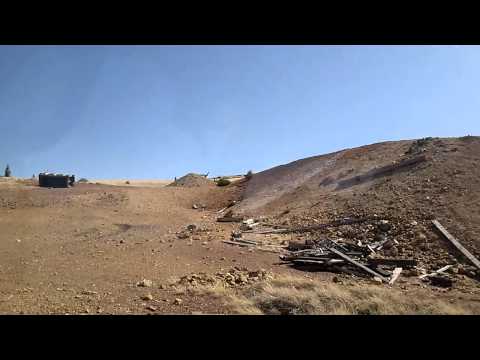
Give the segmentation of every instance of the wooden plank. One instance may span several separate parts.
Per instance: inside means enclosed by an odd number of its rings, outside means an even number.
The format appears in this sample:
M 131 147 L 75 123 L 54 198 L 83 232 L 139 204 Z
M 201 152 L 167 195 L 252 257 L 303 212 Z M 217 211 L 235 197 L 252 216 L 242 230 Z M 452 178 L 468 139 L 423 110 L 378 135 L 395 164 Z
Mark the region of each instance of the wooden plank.
M 243 220 L 243 218 L 239 217 L 224 217 L 220 218 L 217 218 L 217 221 L 220 222 L 242 222 Z
M 368 259 L 368 263 L 373 266 L 383 265 L 390 266 L 402 267 L 409 268 L 413 267 L 417 265 L 417 261 L 413 259 L 390 259 L 374 258 L 370 258 L 372 259 Z
M 432 220 L 433 225 L 437 228 L 442 235 L 448 240 L 466 257 L 479 269 L 480 269 L 480 261 L 472 254 L 465 248 L 464 248 L 458 240 L 454 237 L 440 224 L 438 220 Z
M 228 241 L 225 240 L 221 242 L 225 243 L 235 245 L 243 247 L 247 247 L 256 246 L 254 245 L 248 244 L 236 242 Z
M 432 276 L 442 273 L 449 269 L 453 265 L 446 265 L 440 269 L 433 272 L 429 274 L 425 274 L 418 277 L 421 279 Z
M 389 281 L 384 277 L 376 272 L 367 267 L 351 258 L 343 253 L 334 248 L 329 248 L 329 250 L 347 261 L 367 272 L 372 275 L 375 276 L 379 277 L 382 281 L 387 282 Z
M 398 267 L 393 270 L 392 276 L 389 282 L 389 285 L 393 285 L 394 283 L 397 279 L 402 271 L 402 268 L 400 267 Z

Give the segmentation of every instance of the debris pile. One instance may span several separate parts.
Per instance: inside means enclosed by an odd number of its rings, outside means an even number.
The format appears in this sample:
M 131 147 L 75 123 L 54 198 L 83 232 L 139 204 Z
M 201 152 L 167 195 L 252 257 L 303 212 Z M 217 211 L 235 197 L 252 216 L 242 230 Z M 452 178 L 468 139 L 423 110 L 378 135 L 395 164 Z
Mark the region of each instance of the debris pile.
M 456 274 L 462 273 L 474 278 L 478 277 L 480 265 L 474 256 L 461 246 L 458 241 L 449 235 L 443 227 L 439 228 L 438 220 L 406 220 L 402 218 L 382 218 L 375 215 L 370 217 L 345 218 L 325 223 L 303 226 L 293 226 L 288 228 L 276 225 L 269 225 L 253 219 L 245 220 L 238 230 L 233 231 L 230 241 L 223 241 L 228 244 L 257 249 L 269 248 L 273 252 L 281 253 L 280 259 L 298 269 L 317 271 L 343 272 L 360 276 L 370 274 L 377 281 L 393 283 L 399 275 L 419 277 L 422 281 L 429 281 L 433 286 L 450 287 Z M 291 234 L 292 240 L 285 247 L 285 241 L 273 243 L 261 240 L 248 238 L 248 236 L 274 236 L 269 234 Z M 459 251 L 450 249 L 447 242 L 444 242 L 432 233 L 435 228 L 440 229 L 442 235 L 456 246 Z M 460 264 L 460 260 L 470 260 L 478 269 L 466 264 Z M 297 241 L 292 241 L 294 233 Z
M 173 182 L 167 186 L 189 187 L 213 186 L 214 185 L 213 181 L 210 180 L 205 177 L 205 175 L 198 174 L 192 173 L 190 173 L 186 175 L 177 179 Z
M 234 267 L 226 272 L 218 272 L 214 275 L 209 275 L 205 273 L 192 274 L 184 276 L 176 283 L 180 285 L 192 287 L 201 286 L 210 286 L 221 285 L 225 287 L 235 287 L 249 285 L 261 281 L 272 279 L 272 274 L 264 269 L 253 271 L 248 270 L 247 268 Z

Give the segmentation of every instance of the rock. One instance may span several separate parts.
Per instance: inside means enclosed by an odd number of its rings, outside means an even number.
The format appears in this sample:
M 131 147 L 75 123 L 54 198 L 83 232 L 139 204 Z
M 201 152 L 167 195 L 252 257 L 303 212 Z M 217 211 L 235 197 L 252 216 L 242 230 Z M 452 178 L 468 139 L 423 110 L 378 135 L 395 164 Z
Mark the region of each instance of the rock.
M 153 283 L 151 280 L 143 279 L 143 280 L 137 283 L 136 285 L 140 287 L 150 287 L 154 284 Z
M 416 236 L 417 240 L 421 242 L 425 242 L 427 239 L 426 235 L 423 233 L 420 232 L 416 234 Z
M 417 269 L 413 268 L 411 269 L 407 269 L 403 270 L 402 275 L 408 277 L 413 277 L 421 275 L 419 271 Z
M 152 294 L 148 294 L 146 295 L 141 297 L 141 299 L 145 301 L 149 301 L 153 300 L 153 298 Z
M 387 232 L 391 229 L 391 225 L 389 224 L 387 220 L 380 220 L 380 224 L 378 226 L 379 230 L 381 230 L 383 232 Z
M 156 307 L 149 305 L 151 306 L 148 306 L 145 308 L 151 311 L 155 311 L 158 309 Z
M 197 229 L 197 225 L 193 224 L 189 224 L 187 227 L 187 230 L 191 232 L 195 231 Z
M 443 276 L 431 276 L 429 278 L 431 285 L 444 288 L 449 288 L 453 286 L 453 280 L 447 277 Z
M 410 224 L 412 226 L 417 226 L 418 225 L 417 221 L 411 221 Z
M 175 305 L 181 305 L 183 302 L 183 300 L 179 298 L 176 298 L 173 303 Z
M 374 238 L 375 241 L 378 242 L 384 241 L 386 238 L 387 237 L 383 234 L 376 234 Z
M 185 233 L 179 233 L 178 235 L 177 233 L 177 238 L 180 239 L 185 239 L 189 237 L 189 235 Z
M 167 288 L 166 285 L 162 284 L 158 287 L 163 290 Z
M 332 279 L 333 282 L 335 283 L 339 283 L 340 281 L 338 277 L 336 276 L 335 275 Z
M 232 238 L 240 238 L 242 237 L 242 233 L 241 232 L 233 231 L 232 232 Z
M 427 243 L 423 243 L 419 246 L 420 250 L 424 251 L 428 251 L 430 249 L 430 245 Z
M 393 245 L 394 244 L 392 240 L 391 240 L 387 241 L 387 242 L 383 244 L 383 249 L 388 250 L 392 249 Z
M 192 206 L 193 209 L 198 209 L 198 205 L 194 204 Z
M 88 291 L 82 291 L 81 294 L 84 295 L 95 295 L 98 293 L 94 291 L 90 291 L 86 290 Z
M 203 312 L 199 311 L 193 311 L 192 310 L 191 315 L 203 315 Z

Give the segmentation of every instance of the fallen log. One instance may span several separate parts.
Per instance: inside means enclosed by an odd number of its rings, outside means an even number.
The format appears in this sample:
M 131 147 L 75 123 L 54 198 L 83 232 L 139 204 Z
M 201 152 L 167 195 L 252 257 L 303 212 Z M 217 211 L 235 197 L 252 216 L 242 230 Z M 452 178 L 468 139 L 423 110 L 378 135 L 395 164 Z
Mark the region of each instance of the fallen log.
M 436 229 L 448 240 L 467 258 L 479 269 L 480 269 L 480 261 L 472 254 L 465 248 L 464 248 L 458 240 L 454 237 L 440 224 L 438 220 L 432 220 L 432 222 Z
M 389 281 L 384 277 L 371 269 L 356 261 L 345 254 L 332 247 L 331 248 L 327 249 L 336 254 L 347 261 L 358 267 L 372 275 L 375 276 L 379 277 L 382 281 L 387 282 Z

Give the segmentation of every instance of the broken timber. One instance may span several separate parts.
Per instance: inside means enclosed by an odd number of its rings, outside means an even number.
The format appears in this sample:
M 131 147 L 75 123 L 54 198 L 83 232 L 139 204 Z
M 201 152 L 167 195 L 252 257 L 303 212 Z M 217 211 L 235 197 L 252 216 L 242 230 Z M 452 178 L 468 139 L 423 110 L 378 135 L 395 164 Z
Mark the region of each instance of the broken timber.
M 418 277 L 421 279 L 428 277 L 434 276 L 444 272 L 445 271 L 449 269 L 453 265 L 446 265 L 440 269 L 429 274 L 425 274 Z
M 448 232 L 437 220 L 432 220 L 433 225 L 434 225 L 439 232 L 448 240 L 466 257 L 479 269 L 480 269 L 480 262 L 477 258 L 461 245 L 459 241 L 449 233 Z
M 395 266 L 407 268 L 411 268 L 417 265 L 417 261 L 412 259 L 391 259 L 373 258 L 369 258 L 368 261 L 369 265 L 376 266 L 382 265 L 389 266 Z
M 396 281 L 403 269 L 400 267 L 398 267 L 394 269 L 390 280 L 389 283 L 389 285 L 393 285 L 395 281 Z
M 244 247 L 248 247 L 257 246 L 253 244 L 252 244 L 237 242 L 230 241 L 224 240 L 221 242 L 225 243 L 239 246 Z
M 243 218 L 239 217 L 220 217 L 222 218 L 217 218 L 217 222 L 242 222 L 243 220 Z
M 334 253 L 349 262 L 367 272 L 374 276 L 375 276 L 379 277 L 382 281 L 387 282 L 389 281 L 384 277 L 376 272 L 356 261 L 343 253 L 332 247 L 328 249 L 328 250 Z

